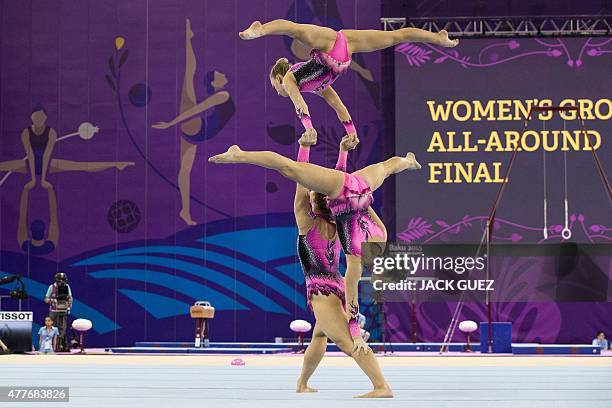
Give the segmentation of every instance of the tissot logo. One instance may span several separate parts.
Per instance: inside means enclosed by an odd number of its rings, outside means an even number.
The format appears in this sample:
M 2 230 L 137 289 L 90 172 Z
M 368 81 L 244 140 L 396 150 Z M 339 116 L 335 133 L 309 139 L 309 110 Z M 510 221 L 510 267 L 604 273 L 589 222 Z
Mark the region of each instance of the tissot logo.
M 33 312 L 0 312 L 0 320 L 25 321 L 33 321 Z

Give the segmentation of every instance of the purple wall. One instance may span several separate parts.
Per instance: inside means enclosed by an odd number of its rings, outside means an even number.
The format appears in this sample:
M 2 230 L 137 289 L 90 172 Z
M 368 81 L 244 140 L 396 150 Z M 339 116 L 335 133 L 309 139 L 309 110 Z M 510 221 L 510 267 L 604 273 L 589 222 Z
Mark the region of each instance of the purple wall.
M 13 173 L 1 186 L 1 272 L 25 274 L 31 296 L 24 307 L 34 310 L 40 323 L 46 308 L 40 300 L 57 269 L 67 272 L 77 301 L 72 315 L 91 318 L 98 335 L 91 345 L 128 344 L 138 340 L 187 340 L 193 335 L 187 307 L 195 300 L 216 299 L 219 313 L 213 326 L 214 340 L 270 340 L 277 336 L 289 336 L 288 322 L 297 317 L 313 318 L 305 309 L 303 278 L 296 265 L 292 207 L 294 185 L 276 173 L 253 167 L 208 165 L 206 158 L 236 143 L 247 149 L 268 149 L 294 157 L 299 128 L 290 100 L 279 98 L 267 79 L 271 64 L 283 55 L 296 62 L 289 39 L 274 37 L 248 42 L 240 40 L 237 33 L 257 18 L 263 21 L 282 18 L 340 28 L 379 28 L 379 3 L 367 1 L 226 1 L 134 1 L 1 2 L 0 161 L 16 160 L 25 156 L 19 134 L 28 126 L 31 108 L 41 101 L 47 110 L 49 124 L 60 136 L 75 132 L 81 122 L 90 122 L 101 129 L 92 140 L 70 139 L 57 143 L 52 158 L 86 162 L 134 161 L 135 165 L 120 172 L 113 169 L 97 172 L 70 171 L 48 176 L 57 194 L 59 229 L 58 248 L 43 257 L 25 256 L 17 241 L 20 193 L 29 176 Z M 208 97 L 205 74 L 214 69 L 228 78 L 226 87 L 236 110 L 219 132 L 198 144 L 191 176 L 191 213 L 198 226 L 188 227 L 179 216 L 181 201 L 176 186 L 180 163 L 181 136 L 179 127 L 162 130 L 151 128 L 158 121 L 168 121 L 178 114 L 185 66 L 185 19 L 190 17 L 194 36 L 192 42 L 197 62 L 195 91 L 198 103 Z M 350 168 L 360 167 L 380 158 L 380 55 L 356 56 L 357 67 L 338 81 L 335 87 L 346 103 L 358 127 L 362 142 L 358 152 L 350 157 Z M 333 165 L 342 128 L 334 114 L 317 96 L 309 95 L 307 99 L 321 139 L 311 156 L 315 163 Z M 38 185 L 29 195 L 28 221 L 40 218 L 50 225 L 47 192 Z M 126 226 L 113 229 L 109 223 L 110 207 L 121 199 L 137 205 L 140 221 L 129 218 L 135 210 L 127 205 Z M 223 121 L 223 111 L 208 114 L 208 121 Z M 119 260 L 116 249 L 127 249 L 132 255 Z M 114 43 L 118 35 L 126 40 L 119 50 Z M 214 245 L 207 239 L 216 234 Z

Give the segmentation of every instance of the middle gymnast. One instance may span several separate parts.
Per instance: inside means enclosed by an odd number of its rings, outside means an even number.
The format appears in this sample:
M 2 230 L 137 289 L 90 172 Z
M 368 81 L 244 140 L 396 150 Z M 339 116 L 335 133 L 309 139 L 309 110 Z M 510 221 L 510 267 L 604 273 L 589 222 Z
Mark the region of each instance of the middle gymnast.
M 347 317 L 344 309 L 345 297 L 344 281 L 339 272 L 339 264 L 340 246 L 336 226 L 324 195 L 296 184 L 294 211 L 299 234 L 298 241 L 298 254 L 305 277 L 308 303 L 315 314 L 316 320 L 311 341 L 305 352 L 302 371 L 297 383 L 297 393 L 317 392 L 308 386 L 308 382 L 325 353 L 328 337 L 347 355 L 352 356 L 372 382 L 373 391 L 359 397 L 370 398 L 393 397 L 392 392 L 383 375 L 376 359 L 362 337 L 351 338 L 352 334 L 347 328 Z M 354 149 L 358 142 L 358 138 L 347 135 L 342 139 L 336 169 L 344 170 L 346 166 L 347 152 Z M 310 145 L 314 144 L 316 137 L 313 132 L 306 131 L 299 141 L 298 162 L 308 162 Z

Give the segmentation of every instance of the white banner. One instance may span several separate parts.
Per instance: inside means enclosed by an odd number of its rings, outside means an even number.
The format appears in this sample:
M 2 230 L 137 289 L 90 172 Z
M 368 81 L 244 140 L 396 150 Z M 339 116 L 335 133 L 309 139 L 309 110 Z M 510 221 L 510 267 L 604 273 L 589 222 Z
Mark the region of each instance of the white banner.
M 0 311 L 0 321 L 26 321 L 33 322 L 33 312 L 25 311 L 21 312 L 17 311 Z

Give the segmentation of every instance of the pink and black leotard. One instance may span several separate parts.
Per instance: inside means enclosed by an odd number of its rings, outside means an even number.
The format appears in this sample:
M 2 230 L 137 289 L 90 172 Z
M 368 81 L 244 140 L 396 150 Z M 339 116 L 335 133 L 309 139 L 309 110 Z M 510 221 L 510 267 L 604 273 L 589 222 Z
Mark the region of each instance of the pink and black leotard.
M 339 259 L 341 247 L 339 240 L 335 238 L 331 239 L 327 239 L 321 234 L 320 229 L 323 223 L 333 223 L 333 221 L 321 214 L 310 212 L 308 213 L 313 219 L 313 224 L 310 230 L 304 235 L 299 235 L 297 242 L 297 252 L 304 273 L 307 293 L 307 299 L 309 304 L 312 295 L 321 294 L 328 296 L 333 293 L 344 303 L 345 299 L 344 279 L 339 272 Z M 302 162 L 309 162 L 309 148 L 300 147 L 298 155 L 297 161 Z
M 345 254 L 350 255 L 362 256 L 361 244 L 368 241 L 372 237 L 385 237 L 385 233 L 381 227 L 370 217 L 368 210 L 373 202 L 373 197 L 371 189 L 361 175 L 345 173 L 343 189 L 338 197 L 332 199 L 328 198 L 328 206 L 334 216 L 340 241 Z
M 313 225 L 306 235 L 299 235 L 297 244 L 298 254 L 305 278 L 308 302 L 310 303 L 311 296 L 317 294 L 322 294 L 328 296 L 333 293 L 344 303 L 345 299 L 344 279 L 339 272 L 339 257 L 341 248 L 339 240 L 335 238 L 330 240 L 323 237 L 319 229 L 322 223 L 331 222 L 316 214 L 310 214 L 313 218 Z
M 331 51 L 328 53 L 313 48 L 310 53 L 311 58 L 306 61 L 298 63 L 290 67 L 289 71 L 293 73 L 299 88 L 301 92 L 309 92 L 319 94 L 326 88 L 332 84 L 339 76 L 348 70 L 351 60 L 348 49 L 348 43 L 343 31 L 338 31 L 334 45 Z

